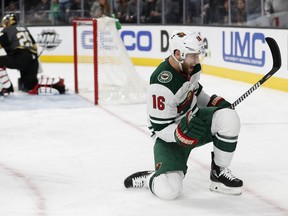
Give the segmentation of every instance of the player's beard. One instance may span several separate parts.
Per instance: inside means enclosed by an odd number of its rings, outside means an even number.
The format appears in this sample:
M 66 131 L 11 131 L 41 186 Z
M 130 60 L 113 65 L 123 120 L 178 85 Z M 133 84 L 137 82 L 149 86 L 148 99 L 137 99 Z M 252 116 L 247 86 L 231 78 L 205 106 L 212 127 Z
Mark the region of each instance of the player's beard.
M 194 67 L 195 66 L 190 65 L 185 62 L 183 62 L 182 65 L 182 69 L 185 74 L 190 75 L 192 74 Z

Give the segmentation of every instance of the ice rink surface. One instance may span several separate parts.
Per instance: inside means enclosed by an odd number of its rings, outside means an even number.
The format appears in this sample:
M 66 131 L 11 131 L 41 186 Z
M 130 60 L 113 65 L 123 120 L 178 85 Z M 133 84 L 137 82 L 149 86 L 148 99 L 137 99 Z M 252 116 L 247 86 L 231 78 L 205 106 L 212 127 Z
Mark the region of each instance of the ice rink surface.
M 242 196 L 230 196 L 209 192 L 209 180 L 211 144 L 193 150 L 188 161 L 188 172 L 184 181 L 184 193 L 175 201 L 164 201 L 154 197 L 147 189 L 124 189 L 123 182 L 124 178 L 136 171 L 153 169 L 153 141 L 150 137 L 146 125 L 146 104 L 95 106 L 89 101 L 73 93 L 72 64 L 43 64 L 44 72 L 48 75 L 64 77 L 67 87 L 72 90 L 67 95 L 49 96 L 31 96 L 19 93 L 0 100 L 0 215 L 7 216 L 142 216 L 207 215 L 211 216 L 238 215 L 280 216 L 288 215 L 288 185 L 286 177 L 288 176 L 288 135 L 288 93 L 273 90 L 260 87 L 236 108 L 241 119 L 241 131 L 235 156 L 230 167 L 234 174 L 245 182 Z M 203 74 L 200 81 L 207 93 L 220 95 L 232 102 L 245 92 L 251 85 Z M 138 68 L 138 72 L 147 80 L 152 68 Z M 9 74 L 15 86 L 19 72 L 9 71 Z

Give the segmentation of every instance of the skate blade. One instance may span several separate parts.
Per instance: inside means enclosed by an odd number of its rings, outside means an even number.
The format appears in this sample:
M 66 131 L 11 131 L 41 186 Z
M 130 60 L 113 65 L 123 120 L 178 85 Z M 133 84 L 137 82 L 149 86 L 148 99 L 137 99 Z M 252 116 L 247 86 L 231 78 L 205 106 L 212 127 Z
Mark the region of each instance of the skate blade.
M 210 189 L 210 191 L 219 193 L 229 195 L 234 195 L 238 196 L 242 194 L 242 187 L 228 187 L 221 183 L 217 182 L 211 182 Z

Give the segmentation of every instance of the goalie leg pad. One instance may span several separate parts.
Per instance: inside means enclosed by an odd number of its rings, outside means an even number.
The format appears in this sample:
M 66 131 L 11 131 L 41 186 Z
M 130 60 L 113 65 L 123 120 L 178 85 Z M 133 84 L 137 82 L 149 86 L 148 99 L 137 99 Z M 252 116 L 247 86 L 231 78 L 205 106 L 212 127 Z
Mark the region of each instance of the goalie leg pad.
M 10 80 L 5 67 L 0 67 L 0 83 L 2 84 L 2 88 L 4 88 L 8 89 L 11 85 L 12 84 Z
M 182 190 L 183 186 L 183 181 L 184 175 L 182 171 L 170 171 L 172 172 L 167 172 L 155 177 L 150 179 L 150 190 L 151 190 L 153 194 L 162 199 L 167 200 L 172 200 L 177 198 L 180 194 Z
M 27 93 L 31 94 L 65 94 L 66 90 L 65 88 L 64 79 L 60 78 L 48 77 L 41 76 L 39 79 L 39 83 L 34 87 L 35 88 Z
M 10 80 L 5 67 L 0 67 L 0 96 L 6 96 L 15 91 L 14 90 L 14 89 L 12 84 Z

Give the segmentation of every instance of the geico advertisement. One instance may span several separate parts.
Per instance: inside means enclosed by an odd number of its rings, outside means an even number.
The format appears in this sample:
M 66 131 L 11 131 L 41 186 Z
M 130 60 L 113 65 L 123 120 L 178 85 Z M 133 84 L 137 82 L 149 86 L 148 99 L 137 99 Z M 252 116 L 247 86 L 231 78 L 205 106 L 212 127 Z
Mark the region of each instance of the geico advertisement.
M 124 26 L 119 32 L 122 40 L 129 54 L 134 57 L 163 58 L 169 55 L 168 49 L 169 45 L 169 34 L 167 31 L 155 26 L 150 26 L 146 28 L 144 27 L 130 27 Z
M 273 37 L 279 45 L 282 58 L 282 68 L 276 75 L 287 79 L 287 45 L 288 35 L 286 31 L 278 29 L 266 29 L 209 27 L 189 27 L 187 26 L 179 28 L 178 26 L 123 26 L 119 33 L 119 38 L 123 43 L 128 53 L 131 58 L 152 59 L 163 59 L 170 55 L 169 48 L 169 37 L 175 29 L 185 29 L 200 32 L 203 38 L 206 52 L 203 63 L 209 65 L 234 69 L 261 74 L 265 74 L 272 66 L 272 59 L 270 51 L 265 39 L 267 37 Z M 44 49 L 43 55 L 73 56 L 73 31 L 72 27 L 31 27 L 29 29 L 39 44 L 40 49 Z M 78 28 L 77 35 L 77 45 L 79 55 L 92 55 L 93 45 L 93 35 L 91 26 Z M 118 49 L 110 42 L 116 39 L 108 32 L 99 35 L 98 41 L 102 50 Z M 116 42 L 121 44 L 121 41 Z

